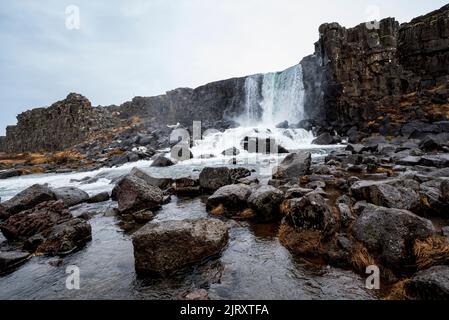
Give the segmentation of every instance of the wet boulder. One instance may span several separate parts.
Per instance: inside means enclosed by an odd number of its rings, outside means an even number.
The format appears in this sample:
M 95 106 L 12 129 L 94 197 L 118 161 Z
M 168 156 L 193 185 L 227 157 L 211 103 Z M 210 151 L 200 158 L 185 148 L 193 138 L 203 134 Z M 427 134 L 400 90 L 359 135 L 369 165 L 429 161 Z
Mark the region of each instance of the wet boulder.
M 85 246 L 88 242 L 92 240 L 92 232 L 90 224 L 81 219 L 70 219 L 70 220 L 54 226 L 50 232 L 45 236 L 45 240 L 37 249 L 38 252 L 54 256 L 59 255 L 66 255 Z
M 336 221 L 331 208 L 320 194 L 316 193 L 310 193 L 299 199 L 292 199 L 285 201 L 282 205 L 282 212 L 285 216 L 287 223 L 298 231 L 305 230 L 314 230 L 319 231 L 328 236 L 332 234 L 336 226 Z
M 17 251 L 12 251 L 4 252 L 0 251 L 0 274 L 13 268 L 27 261 L 30 256 L 31 255 L 27 252 Z
M 230 168 L 229 170 L 232 183 L 237 183 L 238 181 L 239 180 L 251 176 L 251 172 L 249 169 L 241 167 L 237 168 Z
M 39 204 L 32 209 L 21 212 L 10 217 L 0 225 L 0 229 L 5 237 L 10 240 L 25 240 L 39 233 L 47 231 L 56 225 L 69 220 L 73 217 L 62 201 L 50 201 Z
M 64 203 L 67 207 L 71 207 L 81 203 L 83 203 L 89 200 L 89 195 L 84 191 L 78 188 L 74 187 L 65 187 L 61 188 L 53 189 L 53 191 L 57 200 L 60 200 L 64 202 Z
M 299 153 L 293 153 L 288 155 L 275 170 L 273 175 L 273 179 L 281 180 L 286 179 L 296 181 L 300 177 L 309 174 L 310 170 L 311 162 L 311 153 L 307 152 L 301 152 Z
M 444 168 L 449 167 L 449 154 L 439 154 L 435 155 L 428 155 L 422 156 L 420 163 L 422 165 L 427 166 L 440 168 Z
M 351 208 L 348 204 L 344 203 L 337 203 L 337 207 L 339 211 L 340 215 L 340 220 L 342 227 L 347 228 L 356 220 L 356 218 L 353 213 Z
M 182 196 L 196 196 L 200 194 L 201 193 L 201 189 L 199 181 L 199 179 L 190 177 L 185 177 L 181 178 L 175 179 L 174 184 L 174 190 L 175 194 Z
M 284 199 L 284 193 L 280 190 L 272 186 L 266 185 L 260 187 L 252 192 L 251 196 L 248 199 L 248 203 L 250 207 L 256 214 L 258 220 L 266 221 L 270 221 L 279 218 L 280 214 L 280 206 Z
M 443 189 L 443 185 L 441 181 L 437 180 L 432 180 L 425 182 L 420 185 L 420 193 L 422 205 L 422 210 L 426 213 L 432 215 L 437 215 L 448 216 L 449 212 L 449 202 L 445 201 L 442 193 Z
M 21 175 L 21 172 L 19 170 L 13 169 L 8 170 L 0 171 L 0 180 L 5 179 L 11 178 L 12 177 L 16 177 Z
M 410 211 L 381 207 L 368 204 L 363 206 L 359 206 L 360 215 L 352 227 L 354 237 L 363 243 L 370 252 L 378 254 L 381 261 L 391 268 L 396 269 L 411 264 L 413 259 L 412 254 L 414 241 L 418 239 L 423 240 L 433 235 L 436 231 L 431 221 L 418 216 Z
M 170 188 L 173 182 L 172 178 L 156 177 L 151 176 L 142 170 L 138 168 L 133 168 L 129 174 L 137 177 L 143 180 L 148 184 L 152 186 L 157 187 L 163 190 Z
M 234 214 L 248 207 L 248 198 L 251 194 L 252 190 L 249 186 L 242 184 L 234 184 L 222 187 L 215 192 L 212 196 L 208 198 L 207 203 L 207 210 L 212 211 L 217 210 L 218 207 L 223 214 L 232 216 Z
M 227 149 L 222 152 L 222 155 L 227 156 L 236 156 L 240 154 L 240 152 L 236 147 L 232 147 L 232 148 Z
M 281 129 L 288 129 L 289 127 L 289 122 L 286 120 L 276 125 L 276 128 Z
M 436 266 L 426 270 L 419 272 L 413 276 L 410 280 L 406 282 L 405 288 L 407 295 L 415 299 L 424 300 L 449 300 L 449 266 L 445 265 L 443 266 Z
M 174 162 L 163 155 L 156 155 L 151 165 L 151 167 L 166 167 L 173 166 L 174 164 Z
M 118 209 L 120 213 L 136 212 L 144 209 L 148 209 L 150 210 L 159 208 L 163 202 L 163 194 L 160 188 L 150 185 L 144 180 L 132 175 L 128 175 L 119 181 L 113 190 L 113 198 L 118 201 Z
M 449 204 L 449 179 L 444 179 L 446 180 L 443 180 L 440 186 L 441 192 L 441 198 L 444 203 Z
M 90 197 L 87 202 L 90 203 L 99 203 L 107 201 L 110 199 L 110 195 L 109 192 L 105 191 L 107 192 L 102 192 Z
M 50 189 L 48 185 L 42 185 L 36 184 L 26 189 L 15 196 L 11 199 L 2 203 L 3 212 L 3 216 L 5 217 L 16 214 L 22 211 L 30 209 L 39 204 L 43 202 L 54 200 L 56 199 L 54 192 Z
M 224 186 L 229 185 L 233 183 L 233 178 L 232 180 L 230 169 L 223 167 L 214 168 L 210 167 L 205 167 L 201 172 L 199 176 L 199 182 L 202 189 L 208 191 L 215 191 Z
M 420 188 L 414 181 L 409 183 L 408 187 L 399 181 L 395 180 L 375 181 L 362 180 L 354 183 L 350 188 L 351 195 L 357 200 L 365 200 L 373 204 L 390 208 L 414 210 L 420 207 L 420 197 L 418 191 L 414 191 Z
M 134 234 L 133 241 L 136 273 L 140 275 L 153 274 L 164 274 L 172 272 L 193 264 L 202 262 L 204 260 L 220 253 L 227 244 L 228 240 L 228 229 L 225 223 L 219 220 L 213 219 L 200 219 L 198 220 L 169 221 L 149 223 Z
M 336 144 L 342 141 L 339 139 L 339 137 L 333 136 L 329 133 L 327 132 L 325 132 L 312 141 L 312 144 L 317 145 L 329 145 Z

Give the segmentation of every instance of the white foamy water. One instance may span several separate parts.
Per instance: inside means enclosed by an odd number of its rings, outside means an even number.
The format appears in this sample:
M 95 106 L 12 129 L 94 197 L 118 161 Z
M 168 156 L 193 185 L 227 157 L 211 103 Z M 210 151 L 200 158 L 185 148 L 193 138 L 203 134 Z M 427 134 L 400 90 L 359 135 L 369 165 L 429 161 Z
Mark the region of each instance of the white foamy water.
M 247 127 L 256 126 L 272 127 L 281 122 L 287 120 L 293 125 L 304 119 L 304 103 L 305 91 L 303 81 L 303 77 L 302 66 L 299 64 L 280 72 L 255 75 L 247 77 L 245 83 L 245 112 L 236 121 Z

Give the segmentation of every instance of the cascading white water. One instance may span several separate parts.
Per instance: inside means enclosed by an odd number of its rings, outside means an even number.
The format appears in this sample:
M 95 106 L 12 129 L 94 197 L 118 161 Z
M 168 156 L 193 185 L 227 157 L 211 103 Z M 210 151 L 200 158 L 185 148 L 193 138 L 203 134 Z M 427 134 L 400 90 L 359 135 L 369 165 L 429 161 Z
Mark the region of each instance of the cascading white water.
M 299 64 L 281 72 L 269 73 L 262 75 L 256 75 L 247 77 L 245 83 L 245 112 L 236 120 L 243 125 L 272 127 L 281 122 L 286 120 L 293 124 L 297 123 L 304 118 L 304 91 L 302 66 Z
M 263 99 L 260 106 L 263 108 L 262 123 L 268 126 L 271 125 L 275 125 L 286 120 L 293 124 L 295 124 L 304 118 L 304 90 L 302 68 L 300 64 L 297 65 L 279 73 L 271 73 L 267 74 L 263 77 L 262 92 Z
M 306 148 L 312 148 L 311 143 L 313 139 L 313 134 L 303 129 L 284 129 L 276 128 L 277 124 L 286 120 L 291 124 L 296 124 L 304 118 L 304 90 L 302 68 L 300 64 L 280 72 L 248 76 L 245 80 L 244 113 L 236 120 L 242 126 L 222 132 L 217 132 L 203 136 L 202 140 L 195 141 L 192 153 L 196 159 L 206 155 L 213 155 L 219 158 L 223 157 L 222 151 L 235 147 L 239 152 L 239 158 L 253 157 L 242 147 L 242 140 L 248 137 L 269 138 L 275 140 L 277 144 L 289 150 L 294 150 Z

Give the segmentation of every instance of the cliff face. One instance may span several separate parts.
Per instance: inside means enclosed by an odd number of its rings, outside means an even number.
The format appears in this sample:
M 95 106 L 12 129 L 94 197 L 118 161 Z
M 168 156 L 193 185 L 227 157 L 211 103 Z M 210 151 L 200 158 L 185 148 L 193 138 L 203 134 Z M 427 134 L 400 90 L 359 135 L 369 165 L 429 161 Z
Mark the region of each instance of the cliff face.
M 50 151 L 61 150 L 65 148 L 81 142 L 88 138 L 89 134 L 108 127 L 114 126 L 116 123 L 108 111 L 92 107 L 90 102 L 84 97 L 80 95 L 71 93 L 65 100 L 57 102 L 48 108 L 40 108 L 31 110 L 20 114 L 17 118 L 18 122 L 17 126 L 11 126 L 7 127 L 7 133 L 5 138 L 3 138 L 3 151 L 10 153 L 14 153 L 36 151 Z
M 157 122 L 163 124 L 175 124 L 179 122 L 184 125 L 189 126 L 194 121 L 201 121 L 209 123 L 220 121 L 224 119 L 230 119 L 244 111 L 245 85 L 245 78 L 234 78 L 232 79 L 215 82 L 194 89 L 186 88 L 182 88 L 170 91 L 164 95 L 153 97 L 137 97 L 132 100 L 112 109 L 120 114 L 121 119 L 128 119 L 137 116 L 147 121 Z
M 433 121 L 446 120 L 449 116 L 449 4 L 439 10 L 413 20 L 409 23 L 401 25 L 394 19 L 390 18 L 380 21 L 379 28 L 372 29 L 363 24 L 349 30 L 336 23 L 325 24 L 320 27 L 320 38 L 316 45 L 315 60 L 322 69 L 321 87 L 323 94 L 322 104 L 315 105 L 319 110 L 315 114 L 321 114 L 326 121 L 343 131 L 355 125 L 361 130 L 393 135 L 398 134 L 403 124 L 416 119 Z

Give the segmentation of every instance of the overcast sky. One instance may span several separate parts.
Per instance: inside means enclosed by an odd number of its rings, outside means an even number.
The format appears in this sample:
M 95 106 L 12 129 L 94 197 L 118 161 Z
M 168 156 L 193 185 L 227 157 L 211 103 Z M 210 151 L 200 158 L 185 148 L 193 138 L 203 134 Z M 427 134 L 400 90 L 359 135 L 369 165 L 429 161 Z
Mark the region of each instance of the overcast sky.
M 16 123 L 16 114 L 34 107 L 46 106 L 65 97 L 70 92 L 78 92 L 89 98 L 94 105 L 120 104 L 136 96 L 146 96 L 157 95 L 178 87 L 194 87 L 217 80 L 257 73 L 282 70 L 299 62 L 301 58 L 313 52 L 320 23 L 336 21 L 345 26 L 350 27 L 364 21 L 372 20 L 378 10 L 381 18 L 392 16 L 403 22 L 443 6 L 448 1 L 428 0 L 343 0 L 339 1 L 309 0 L 129 0 L 0 0 L 0 134 L 4 133 L 5 125 Z M 75 4 L 80 12 L 80 29 L 69 30 L 66 26 L 66 7 Z

